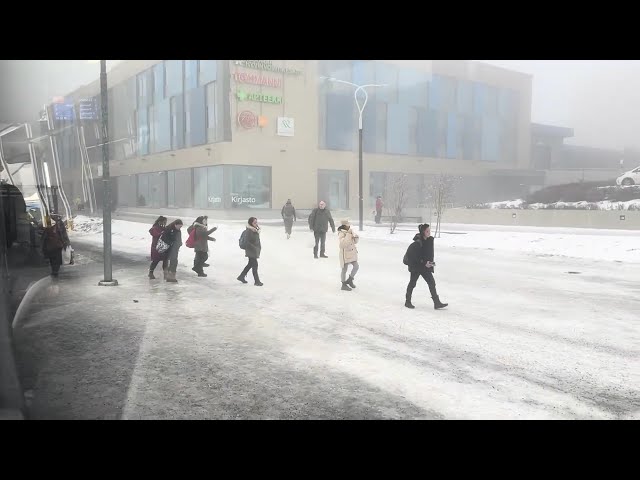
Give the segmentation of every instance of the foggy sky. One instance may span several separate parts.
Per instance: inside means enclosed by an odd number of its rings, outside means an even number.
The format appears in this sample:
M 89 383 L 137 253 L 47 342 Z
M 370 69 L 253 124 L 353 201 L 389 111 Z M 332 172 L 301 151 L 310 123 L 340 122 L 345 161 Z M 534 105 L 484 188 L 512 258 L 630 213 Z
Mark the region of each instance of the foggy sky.
M 621 149 L 627 146 L 640 148 L 640 93 L 636 86 L 640 81 L 640 61 L 626 60 L 563 61 L 559 60 L 483 60 L 481 61 L 533 75 L 533 89 L 532 122 L 572 127 L 576 135 L 566 143 L 597 147 Z M 6 123 L 35 120 L 44 103 L 49 103 L 54 96 L 63 95 L 97 79 L 99 75 L 99 64 L 81 60 L 1 60 L 0 65 L 0 123 Z M 121 61 L 108 61 L 108 69 Z

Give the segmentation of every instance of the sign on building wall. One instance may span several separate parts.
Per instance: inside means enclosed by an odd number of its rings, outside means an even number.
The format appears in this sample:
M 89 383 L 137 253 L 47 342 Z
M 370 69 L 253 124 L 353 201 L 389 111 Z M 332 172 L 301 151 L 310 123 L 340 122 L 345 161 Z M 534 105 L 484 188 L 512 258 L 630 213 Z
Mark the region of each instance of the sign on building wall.
M 257 73 L 234 72 L 231 77 L 238 83 L 242 83 L 268 87 L 281 88 L 283 84 L 282 78 L 267 76 Z
M 243 101 L 252 101 L 264 103 L 278 104 L 282 104 L 282 97 L 278 96 L 255 93 L 245 92 L 239 89 L 236 94 L 238 100 Z
M 266 117 L 257 115 L 250 111 L 246 110 L 239 113 L 237 119 L 238 125 L 246 129 L 252 129 L 258 127 L 265 127 L 268 123 Z
M 81 99 L 78 104 L 79 114 L 79 120 L 98 120 L 98 108 L 96 99 Z
M 291 137 L 294 136 L 294 118 L 288 117 L 277 117 L 277 136 L 287 136 Z
M 58 121 L 73 121 L 74 117 L 74 104 L 58 103 L 53 104 L 53 109 L 54 119 Z
M 251 69 L 268 71 L 278 73 L 293 75 L 298 75 L 302 74 L 302 71 L 297 69 L 286 67 L 274 65 L 272 61 L 268 60 L 237 60 L 234 62 L 236 66 L 240 66 Z

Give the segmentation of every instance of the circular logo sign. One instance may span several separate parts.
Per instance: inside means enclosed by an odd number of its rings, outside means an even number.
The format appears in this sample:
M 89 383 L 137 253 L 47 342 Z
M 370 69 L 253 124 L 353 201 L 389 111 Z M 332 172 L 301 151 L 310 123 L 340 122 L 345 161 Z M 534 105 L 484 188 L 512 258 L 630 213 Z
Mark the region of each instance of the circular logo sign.
M 238 116 L 238 124 L 246 129 L 256 128 L 258 121 L 257 116 L 253 112 L 249 111 L 242 111 Z

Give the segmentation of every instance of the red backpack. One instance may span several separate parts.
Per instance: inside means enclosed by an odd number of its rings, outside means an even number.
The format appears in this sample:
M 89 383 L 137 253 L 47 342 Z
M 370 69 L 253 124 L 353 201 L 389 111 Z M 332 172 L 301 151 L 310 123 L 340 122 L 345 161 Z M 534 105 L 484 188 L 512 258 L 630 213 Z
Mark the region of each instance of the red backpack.
M 194 248 L 195 247 L 196 237 L 196 227 L 194 227 L 189 234 L 189 235 L 185 243 L 186 247 L 190 248 Z

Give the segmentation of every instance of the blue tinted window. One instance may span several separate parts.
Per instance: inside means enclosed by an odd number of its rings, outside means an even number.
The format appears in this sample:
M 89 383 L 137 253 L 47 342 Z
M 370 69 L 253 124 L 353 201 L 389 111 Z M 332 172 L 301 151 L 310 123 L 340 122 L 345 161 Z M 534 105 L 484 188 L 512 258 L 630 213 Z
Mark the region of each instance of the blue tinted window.
M 375 95 L 370 95 L 369 100 L 363 112 L 363 150 L 370 153 L 376 152 L 377 108 L 376 109 Z
M 428 84 L 429 76 L 427 73 L 407 68 L 400 68 L 398 74 L 398 103 L 409 106 L 422 107 L 426 108 L 427 104 Z
M 199 77 L 200 75 L 199 85 L 205 85 L 212 82 L 217 81 L 217 60 L 200 60 Z
M 474 92 L 474 114 L 478 116 L 484 115 L 484 111 L 486 92 L 486 85 L 474 82 L 473 86 Z
M 458 140 L 459 135 L 458 128 L 460 128 L 459 123 L 457 118 L 457 114 L 453 113 L 449 113 L 448 116 L 447 134 L 446 155 L 447 158 L 457 158 L 457 154 Z
M 418 125 L 417 138 L 418 154 L 423 156 L 436 157 L 437 153 L 437 142 L 436 138 L 437 134 L 437 112 L 430 109 L 428 110 L 419 111 L 418 116 Z
M 183 86 L 183 60 L 167 60 L 165 63 L 166 89 L 166 96 L 169 97 L 177 96 L 182 94 L 184 89 Z
M 154 103 L 157 104 L 162 101 L 165 97 L 165 75 L 164 62 L 162 62 L 153 66 L 154 88 L 154 94 L 153 92 Z
M 391 103 L 396 103 L 398 96 L 398 70 L 396 66 L 377 61 L 375 65 L 376 73 L 376 84 L 385 84 L 388 86 L 376 88 L 377 97 L 380 102 Z
M 155 152 L 161 152 L 171 150 L 171 120 L 170 99 L 165 99 L 154 106 L 154 144 Z
M 138 121 L 138 152 L 141 156 L 149 153 L 149 131 L 148 112 L 146 108 L 142 108 L 144 109 L 138 111 L 137 119 Z
M 376 83 L 375 78 L 375 63 L 372 61 L 364 61 L 360 60 L 354 62 L 353 67 L 353 76 L 352 82 L 358 85 L 371 84 Z
M 500 128 L 499 121 L 497 118 L 490 116 L 484 116 L 482 124 L 482 132 L 481 159 L 484 161 L 497 162 L 500 158 Z
M 468 160 L 473 160 L 474 152 L 474 125 L 473 118 L 469 116 L 464 116 L 466 117 L 462 117 L 462 148 L 463 150 L 462 155 L 463 159 Z
M 409 107 L 404 105 L 399 105 L 388 105 L 387 112 L 387 153 L 404 154 L 409 154 Z
M 185 91 L 187 91 L 196 88 L 198 85 L 198 60 L 184 60 L 185 76 Z
M 171 146 L 173 150 L 184 148 L 184 113 L 183 96 L 177 96 L 170 99 L 171 103 Z
M 201 145 L 207 143 L 206 105 L 205 100 L 205 87 L 201 87 L 188 92 L 189 112 L 189 146 Z
M 429 108 L 432 110 L 438 110 L 442 108 L 442 93 L 443 88 L 442 81 L 442 77 L 438 75 L 434 75 L 431 80 L 428 91 L 429 99 Z
M 493 116 L 497 115 L 498 107 L 498 88 L 491 86 L 487 86 L 485 98 L 485 102 L 484 115 L 488 115 Z
M 343 150 L 353 150 L 353 144 L 354 134 L 356 127 L 356 123 L 354 120 L 354 103 L 353 96 L 348 94 L 333 92 L 329 92 L 327 96 L 326 135 L 326 146 L 328 149 Z
M 499 93 L 498 102 L 498 115 L 504 119 L 512 120 L 515 116 L 516 112 L 516 96 L 514 91 L 509 89 L 500 89 Z
M 458 86 L 457 104 L 457 108 L 458 112 L 466 114 L 473 114 L 473 84 L 468 81 L 459 81 Z

